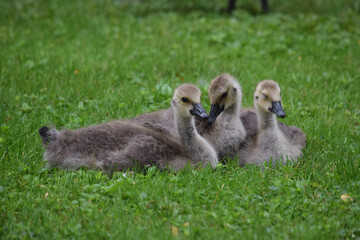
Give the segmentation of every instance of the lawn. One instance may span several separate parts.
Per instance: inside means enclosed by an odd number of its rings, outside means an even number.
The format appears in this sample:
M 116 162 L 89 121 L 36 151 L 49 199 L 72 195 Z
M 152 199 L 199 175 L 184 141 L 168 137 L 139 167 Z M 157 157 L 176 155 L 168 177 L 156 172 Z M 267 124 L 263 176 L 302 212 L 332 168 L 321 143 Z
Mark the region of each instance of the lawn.
M 3 0 L 0 4 L 0 239 L 7 239 L 167 239 L 171 238 L 200 239 L 360 239 L 360 2 L 344 0 L 284 1 L 276 0 L 270 1 L 270 14 L 260 15 L 260 1 L 238 0 L 238 9 L 230 16 L 224 13 L 227 1 L 181 1 L 159 0 L 139 1 L 91 0 Z M 307 134 L 307 145 L 299 162 L 288 166 L 262 169 L 254 166 L 237 167 L 234 163 L 214 169 L 188 169 L 178 174 L 151 168 L 145 173 L 117 173 L 111 177 L 92 170 L 66 171 L 46 168 L 42 160 L 43 151 L 37 130 L 43 125 L 74 129 L 120 118 L 131 118 L 140 114 L 169 107 L 173 90 L 183 82 L 195 83 L 202 91 L 202 102 L 206 110 L 210 109 L 207 94 L 209 83 L 214 77 L 227 71 L 238 79 L 243 89 L 243 107 L 252 107 L 252 95 L 257 83 L 264 79 L 275 79 L 282 88 L 282 98 L 287 117 L 283 120 L 286 124 L 299 126 Z

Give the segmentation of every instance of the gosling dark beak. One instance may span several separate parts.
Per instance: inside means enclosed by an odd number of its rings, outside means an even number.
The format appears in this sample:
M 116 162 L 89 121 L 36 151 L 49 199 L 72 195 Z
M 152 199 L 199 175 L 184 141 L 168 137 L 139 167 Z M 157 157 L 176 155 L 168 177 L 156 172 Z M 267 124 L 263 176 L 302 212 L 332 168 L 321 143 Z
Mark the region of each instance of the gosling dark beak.
M 285 118 L 286 115 L 281 104 L 281 101 L 274 102 L 273 100 L 272 105 L 272 107 L 268 109 L 279 117 L 281 118 Z
M 190 110 L 190 113 L 193 115 L 202 119 L 208 119 L 208 115 L 205 110 L 201 104 L 193 104 L 193 109 Z
M 219 104 L 215 103 L 217 104 L 211 105 L 210 113 L 209 114 L 209 118 L 207 122 L 207 123 L 211 125 L 212 124 L 214 123 L 216 119 L 224 110 L 224 106 L 220 107 Z

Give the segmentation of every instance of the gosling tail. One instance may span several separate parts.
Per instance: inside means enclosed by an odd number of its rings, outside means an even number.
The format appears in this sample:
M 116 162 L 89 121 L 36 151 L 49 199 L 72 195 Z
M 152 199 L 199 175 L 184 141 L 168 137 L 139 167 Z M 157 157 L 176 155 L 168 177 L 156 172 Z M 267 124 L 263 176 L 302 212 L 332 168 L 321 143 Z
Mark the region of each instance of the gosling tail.
M 53 130 L 48 128 L 49 127 L 44 126 L 39 129 L 39 133 L 41 137 L 43 144 L 46 145 L 51 141 L 57 140 L 56 139 L 56 131 L 57 133 L 56 129 L 54 132 Z

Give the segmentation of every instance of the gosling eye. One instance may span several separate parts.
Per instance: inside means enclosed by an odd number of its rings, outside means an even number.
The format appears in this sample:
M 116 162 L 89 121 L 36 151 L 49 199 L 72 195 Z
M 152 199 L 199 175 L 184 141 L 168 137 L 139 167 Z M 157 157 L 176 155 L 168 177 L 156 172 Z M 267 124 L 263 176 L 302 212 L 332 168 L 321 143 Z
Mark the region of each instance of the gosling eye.
M 227 92 L 223 93 L 221 97 L 223 98 L 227 97 Z
M 269 98 L 266 96 L 268 95 L 263 94 L 262 93 L 262 98 L 265 99 Z
M 188 99 L 186 97 L 182 97 L 181 100 L 184 102 L 188 102 Z
M 258 96 L 255 97 L 257 101 L 259 98 L 259 96 Z

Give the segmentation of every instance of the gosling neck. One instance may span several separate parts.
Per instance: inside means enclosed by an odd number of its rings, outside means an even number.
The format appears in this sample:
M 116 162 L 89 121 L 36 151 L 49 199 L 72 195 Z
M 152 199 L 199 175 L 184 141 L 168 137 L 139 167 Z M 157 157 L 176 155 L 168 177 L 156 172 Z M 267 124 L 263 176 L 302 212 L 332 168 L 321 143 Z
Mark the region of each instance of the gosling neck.
M 278 128 L 275 114 L 272 113 L 268 111 L 266 111 L 262 109 L 255 104 L 255 106 L 257 114 L 258 125 L 258 129 L 266 130 L 267 129 L 276 129 Z
M 218 117 L 222 120 L 215 122 L 221 122 L 225 123 L 230 122 L 241 122 L 240 118 L 241 104 L 241 98 L 239 98 L 233 105 L 225 109 L 224 112 Z
M 191 159 L 192 158 L 196 162 L 200 162 L 205 163 L 209 162 L 214 169 L 218 162 L 216 153 L 212 146 L 200 135 L 198 133 L 195 127 L 194 121 L 194 117 L 190 116 L 182 116 L 175 111 L 174 112 L 174 116 L 175 122 L 180 139 L 183 146 L 185 150 Z
M 174 111 L 174 116 L 176 127 L 181 139 L 182 143 L 186 145 L 188 143 L 187 142 L 191 141 L 192 142 L 198 134 L 196 130 L 194 122 L 194 118 L 191 116 L 182 116 L 176 111 Z

